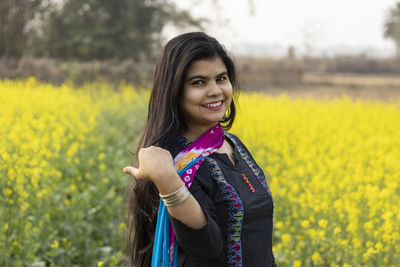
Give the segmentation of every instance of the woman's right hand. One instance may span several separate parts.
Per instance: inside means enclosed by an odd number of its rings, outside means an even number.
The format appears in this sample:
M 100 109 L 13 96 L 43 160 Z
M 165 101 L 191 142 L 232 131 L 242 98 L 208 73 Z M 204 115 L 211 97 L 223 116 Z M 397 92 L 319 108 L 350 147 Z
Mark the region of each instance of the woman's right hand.
M 172 175 L 176 175 L 176 171 L 174 167 L 172 155 L 166 150 L 159 147 L 151 146 L 146 148 L 142 148 L 139 152 L 138 156 L 139 162 L 139 167 L 128 166 L 123 169 L 123 172 L 134 176 L 138 179 L 149 179 L 155 183 L 159 183 L 163 178 L 169 177 Z
M 158 147 L 151 146 L 151 147 L 141 149 L 138 154 L 139 164 L 138 168 L 128 166 L 123 169 L 124 173 L 133 175 L 138 179 L 150 179 L 156 186 L 160 194 L 164 195 L 173 193 L 182 186 L 185 186 L 175 169 L 172 156 L 169 151 Z M 207 224 L 207 219 L 202 209 L 196 199 L 190 195 L 185 201 L 175 206 L 167 207 L 170 215 L 179 220 L 188 226 L 194 229 L 200 229 Z

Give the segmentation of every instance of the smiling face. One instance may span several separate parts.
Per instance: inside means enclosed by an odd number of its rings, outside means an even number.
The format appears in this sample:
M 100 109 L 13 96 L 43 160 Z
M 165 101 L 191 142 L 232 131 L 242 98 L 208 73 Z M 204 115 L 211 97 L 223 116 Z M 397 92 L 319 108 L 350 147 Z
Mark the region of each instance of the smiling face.
M 217 124 L 223 117 L 231 104 L 232 98 L 232 85 L 229 79 L 226 67 L 220 57 L 214 57 L 209 59 L 202 59 L 193 62 L 188 69 L 184 82 L 184 86 L 182 95 L 180 99 L 180 107 L 186 123 L 187 127 L 186 131 L 183 135 L 193 140 L 209 129 Z

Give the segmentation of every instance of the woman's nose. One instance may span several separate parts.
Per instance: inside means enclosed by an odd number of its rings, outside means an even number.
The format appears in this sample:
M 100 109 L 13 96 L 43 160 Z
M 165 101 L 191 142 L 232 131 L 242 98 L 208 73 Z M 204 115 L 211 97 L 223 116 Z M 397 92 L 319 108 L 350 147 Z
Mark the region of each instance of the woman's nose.
M 216 81 L 212 82 L 208 85 L 210 86 L 208 92 L 208 96 L 213 96 L 222 94 L 222 90 L 220 86 L 218 85 Z

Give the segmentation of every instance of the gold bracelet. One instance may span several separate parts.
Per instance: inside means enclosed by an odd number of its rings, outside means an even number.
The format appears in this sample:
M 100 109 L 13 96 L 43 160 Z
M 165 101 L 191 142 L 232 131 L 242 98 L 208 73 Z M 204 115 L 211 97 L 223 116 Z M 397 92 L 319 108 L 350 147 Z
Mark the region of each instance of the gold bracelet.
M 177 205 L 181 203 L 185 200 L 190 196 L 190 193 L 188 189 L 187 189 L 185 185 L 182 185 L 181 187 L 174 192 L 166 195 L 163 195 L 159 194 L 160 198 L 163 200 L 164 204 L 168 207 Z

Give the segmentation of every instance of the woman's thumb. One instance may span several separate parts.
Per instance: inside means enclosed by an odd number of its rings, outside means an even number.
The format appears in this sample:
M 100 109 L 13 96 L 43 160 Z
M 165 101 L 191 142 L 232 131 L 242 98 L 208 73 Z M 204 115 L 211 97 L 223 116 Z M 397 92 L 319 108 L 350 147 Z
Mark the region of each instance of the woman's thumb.
M 128 174 L 135 176 L 137 176 L 138 172 L 138 169 L 134 167 L 130 166 L 128 166 L 123 169 L 123 173 Z

